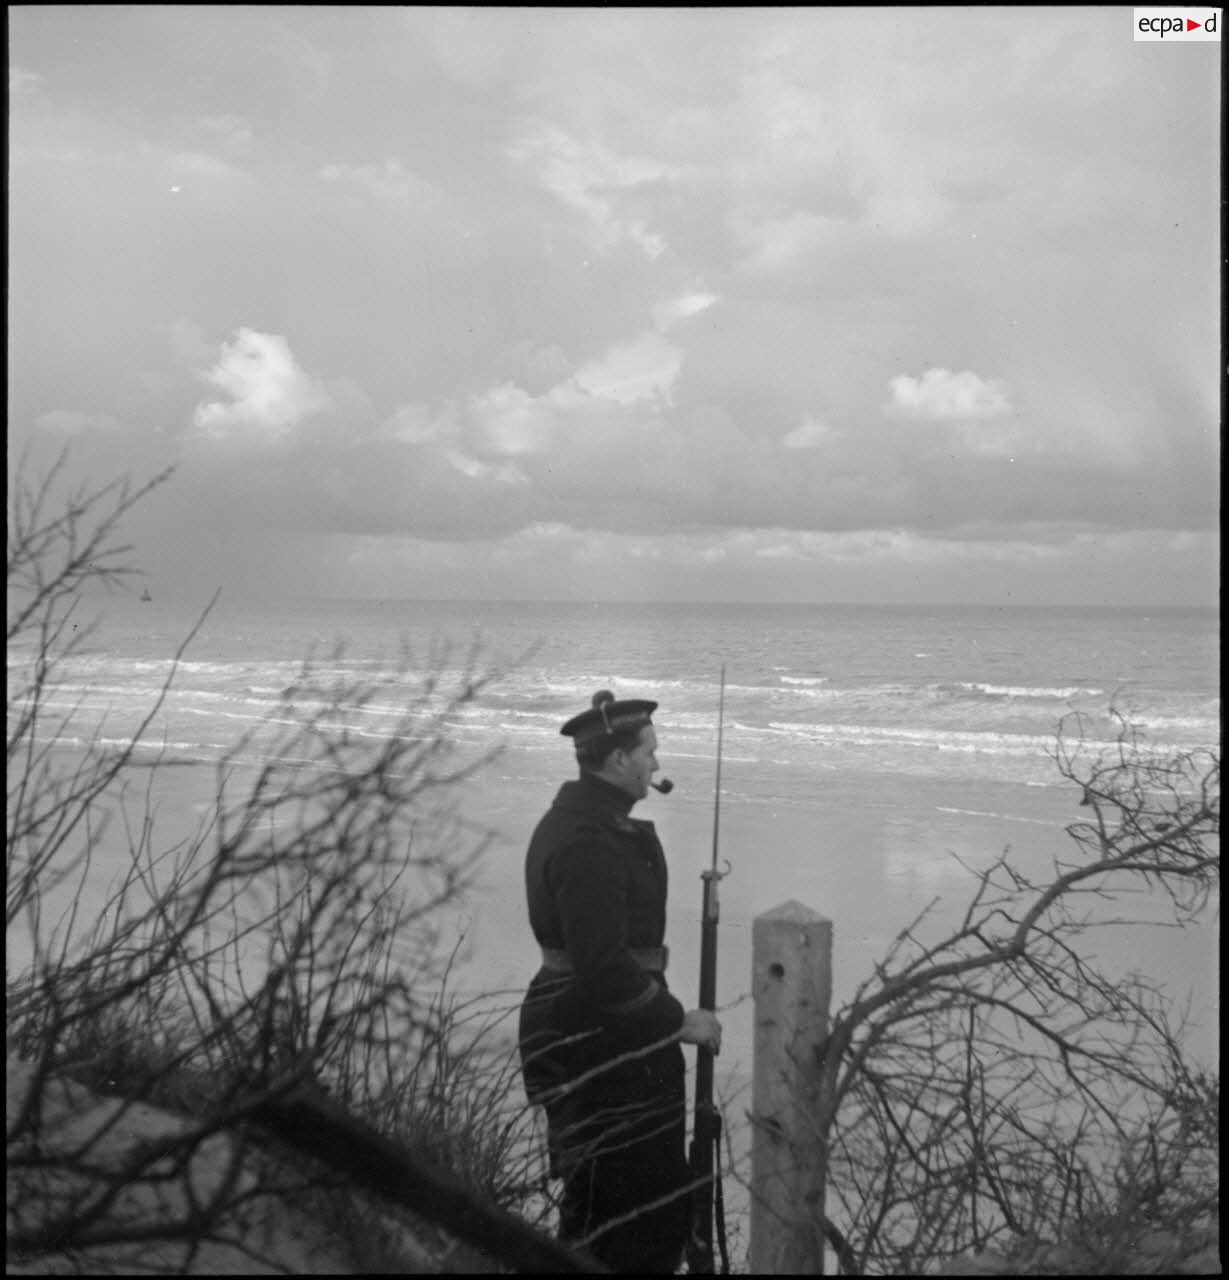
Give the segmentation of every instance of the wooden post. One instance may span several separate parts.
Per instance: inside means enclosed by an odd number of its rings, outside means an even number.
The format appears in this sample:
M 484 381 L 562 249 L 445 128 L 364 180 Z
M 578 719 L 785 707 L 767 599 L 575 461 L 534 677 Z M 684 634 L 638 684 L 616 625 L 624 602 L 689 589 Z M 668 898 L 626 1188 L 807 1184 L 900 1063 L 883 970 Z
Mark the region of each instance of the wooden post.
M 800 903 L 791 900 L 753 920 L 754 1047 L 753 1052 L 751 1198 L 749 1269 L 752 1275 L 823 1274 L 824 1264 L 822 1221 L 827 1161 L 814 1122 L 820 1098 L 820 1074 L 817 1054 L 827 1034 L 831 988 L 832 922 Z

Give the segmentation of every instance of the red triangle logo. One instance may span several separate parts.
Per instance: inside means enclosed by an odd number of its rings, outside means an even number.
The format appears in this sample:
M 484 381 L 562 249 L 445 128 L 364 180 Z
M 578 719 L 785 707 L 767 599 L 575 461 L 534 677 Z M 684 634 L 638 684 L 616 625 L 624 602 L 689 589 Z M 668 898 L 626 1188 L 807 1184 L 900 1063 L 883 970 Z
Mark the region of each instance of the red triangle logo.
M 1193 30 L 1201 27 L 1203 23 L 1188 19 L 1186 21 L 1186 30 L 1188 33 Z

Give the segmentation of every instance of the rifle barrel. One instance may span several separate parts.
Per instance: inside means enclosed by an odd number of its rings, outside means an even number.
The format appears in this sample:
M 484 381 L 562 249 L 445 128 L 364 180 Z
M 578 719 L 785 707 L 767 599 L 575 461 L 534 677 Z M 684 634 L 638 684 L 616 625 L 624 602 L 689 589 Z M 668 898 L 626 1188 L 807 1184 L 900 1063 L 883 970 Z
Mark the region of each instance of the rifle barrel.
M 712 868 L 716 869 L 718 856 L 720 809 L 724 707 L 725 667 L 723 663 L 720 674 L 720 683 L 715 785 L 712 852 Z
M 694 1119 L 689 1163 L 693 1180 L 698 1184 L 693 1195 L 691 1228 L 687 1251 L 689 1274 L 713 1274 L 714 1184 L 715 1152 L 722 1121 L 713 1101 L 714 1061 L 712 1052 L 704 1046 L 697 1047 Z M 699 1006 L 711 1012 L 715 1010 L 716 995 L 717 934 L 719 917 L 717 885 L 723 873 L 718 870 L 719 831 L 724 712 L 725 665 L 721 667 L 711 869 L 702 872 L 703 888 Z

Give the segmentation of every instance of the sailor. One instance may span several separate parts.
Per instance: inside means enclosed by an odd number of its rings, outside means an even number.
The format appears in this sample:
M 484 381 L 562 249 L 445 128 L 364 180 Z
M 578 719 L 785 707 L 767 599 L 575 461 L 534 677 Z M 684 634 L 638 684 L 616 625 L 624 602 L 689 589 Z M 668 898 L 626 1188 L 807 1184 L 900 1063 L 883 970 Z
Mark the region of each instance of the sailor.
M 523 1075 L 529 1100 L 545 1108 L 552 1175 L 563 1180 L 558 1234 L 618 1272 L 670 1274 L 680 1263 L 689 1227 L 688 1170 L 685 1153 L 686 1105 L 683 1042 L 719 1051 L 722 1027 L 713 1013 L 701 1009 L 685 1010 L 666 985 L 667 865 L 652 822 L 630 817 L 631 808 L 648 794 L 657 767 L 653 701 L 617 700 L 605 689 L 594 696 L 592 708 L 566 721 L 560 732 L 573 740 L 580 777 L 564 783 L 531 837 L 525 866 L 529 919 L 543 959 L 521 1006 L 519 1037 Z

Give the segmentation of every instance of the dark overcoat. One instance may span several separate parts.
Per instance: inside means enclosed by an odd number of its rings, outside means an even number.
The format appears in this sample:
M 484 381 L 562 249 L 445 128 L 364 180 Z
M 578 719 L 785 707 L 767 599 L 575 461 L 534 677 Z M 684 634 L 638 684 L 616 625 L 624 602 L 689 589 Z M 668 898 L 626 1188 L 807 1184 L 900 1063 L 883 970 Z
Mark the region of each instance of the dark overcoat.
M 687 1227 L 685 1138 L 686 1106 L 683 1055 L 675 1036 L 683 1022 L 684 1008 L 669 991 L 664 971 L 644 954 L 664 946 L 668 882 L 665 857 L 652 822 L 630 818 L 631 797 L 603 780 L 585 773 L 576 781 L 565 783 L 532 835 L 526 861 L 526 884 L 530 921 L 536 940 L 552 958 L 533 978 L 521 1008 L 519 1039 L 527 1095 L 546 1109 L 553 1171 L 565 1180 L 561 1235 L 589 1241 L 592 1252 L 620 1271 L 674 1269 L 662 1262 L 683 1248 Z M 601 1224 L 662 1198 L 667 1201 L 624 1227 L 601 1233 Z

